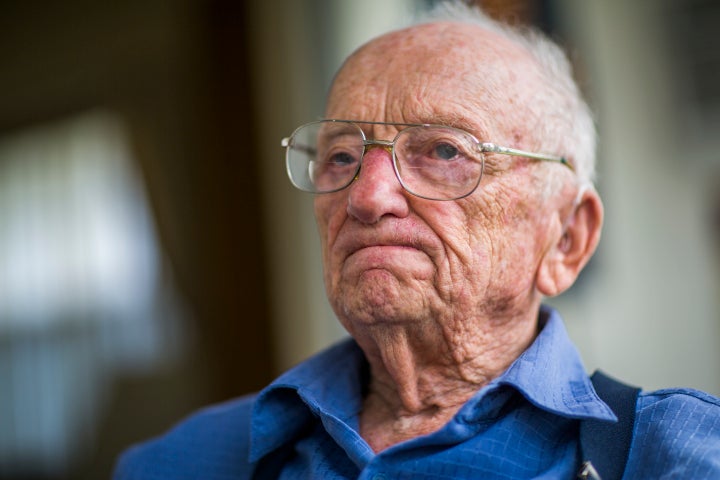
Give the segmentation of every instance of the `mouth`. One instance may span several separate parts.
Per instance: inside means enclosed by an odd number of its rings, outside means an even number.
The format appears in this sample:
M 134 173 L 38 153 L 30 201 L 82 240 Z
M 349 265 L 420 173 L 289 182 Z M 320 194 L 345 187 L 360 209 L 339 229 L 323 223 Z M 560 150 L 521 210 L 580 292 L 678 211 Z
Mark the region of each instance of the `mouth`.
M 384 259 L 395 259 L 401 261 L 409 261 L 409 255 L 416 255 L 420 254 L 431 257 L 437 254 L 437 240 L 429 229 L 420 222 L 404 221 L 394 221 L 394 219 L 387 219 L 378 224 L 372 225 L 345 224 L 339 231 L 337 236 L 332 243 L 332 249 L 337 260 L 344 262 L 351 257 L 358 258 L 370 258 L 379 263 Z
M 381 243 L 383 244 L 370 244 L 357 247 L 347 253 L 346 258 L 349 258 L 358 255 L 376 255 L 380 258 L 387 258 L 394 255 L 399 255 L 404 253 L 417 252 L 423 251 L 411 245 Z
M 420 253 L 425 254 L 425 248 L 420 242 L 403 240 L 396 238 L 387 238 L 365 239 L 358 237 L 354 237 L 351 241 L 341 246 L 341 250 L 344 261 L 353 257 L 357 258 L 359 257 L 373 259 L 373 263 L 394 258 L 401 258 L 405 256 Z

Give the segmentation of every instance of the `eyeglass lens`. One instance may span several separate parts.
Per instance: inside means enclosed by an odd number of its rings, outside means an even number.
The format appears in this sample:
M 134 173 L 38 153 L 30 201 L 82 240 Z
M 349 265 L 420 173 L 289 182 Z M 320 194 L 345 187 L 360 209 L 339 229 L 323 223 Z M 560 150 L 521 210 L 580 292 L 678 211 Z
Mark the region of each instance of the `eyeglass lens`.
M 397 176 L 404 188 L 414 195 L 435 200 L 449 200 L 466 196 L 476 188 L 482 175 L 483 161 L 476 139 L 464 131 L 450 127 L 432 126 L 411 126 L 400 130 L 394 140 L 394 165 Z M 300 127 L 292 136 L 287 153 L 287 167 L 292 183 L 302 190 L 317 193 L 337 191 L 348 186 L 358 174 L 366 145 L 371 145 L 373 140 L 366 140 L 360 127 L 356 124 L 348 122 L 319 121 Z

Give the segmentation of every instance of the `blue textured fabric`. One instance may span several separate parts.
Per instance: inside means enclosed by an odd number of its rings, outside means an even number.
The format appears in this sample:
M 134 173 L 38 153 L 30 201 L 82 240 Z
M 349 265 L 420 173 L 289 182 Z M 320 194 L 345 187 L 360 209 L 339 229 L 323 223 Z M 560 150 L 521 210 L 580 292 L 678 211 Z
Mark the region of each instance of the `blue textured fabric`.
M 256 462 L 280 447 L 291 446 L 280 479 L 530 479 L 573 479 L 580 468 L 578 454 L 578 419 L 591 418 L 613 421 L 614 415 L 597 396 L 557 313 L 543 307 L 540 322 L 546 324 L 534 343 L 499 377 L 477 392 L 445 427 L 432 434 L 404 442 L 375 455 L 358 433 L 358 416 L 368 368 L 364 356 L 352 339 L 326 350 L 284 374 L 260 393 L 203 410 L 186 420 L 164 436 L 132 448 L 119 459 L 114 480 L 193 479 L 250 479 Z M 638 402 L 634 437 L 624 478 L 691 478 L 695 479 L 720 478 L 720 400 L 688 388 L 642 393 Z

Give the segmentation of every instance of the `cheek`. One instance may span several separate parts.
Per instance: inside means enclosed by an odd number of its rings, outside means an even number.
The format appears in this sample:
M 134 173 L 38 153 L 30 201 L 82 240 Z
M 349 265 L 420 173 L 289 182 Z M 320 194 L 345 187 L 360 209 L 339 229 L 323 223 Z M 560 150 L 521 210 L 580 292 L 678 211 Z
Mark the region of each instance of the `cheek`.
M 322 252 L 326 265 L 331 258 L 331 252 L 334 242 L 337 237 L 339 232 L 347 217 L 345 200 L 340 193 L 335 194 L 319 195 L 315 197 L 314 206 L 314 212 L 321 244 Z
M 530 206 L 524 201 L 515 203 L 511 211 L 506 212 L 503 216 L 504 227 L 500 233 L 503 248 L 498 268 L 498 274 L 509 280 L 513 280 L 519 287 L 528 286 L 534 282 L 537 270 L 545 254 L 548 244 L 548 212 L 535 206 Z
M 340 203 L 340 199 L 333 201 L 332 199 L 336 196 L 333 194 L 325 194 L 321 195 L 316 195 L 313 206 L 314 206 L 314 213 L 319 230 L 327 230 L 330 226 L 332 217 L 336 215 L 337 209 L 337 204 Z
M 467 202 L 459 201 L 454 205 L 437 202 L 437 208 L 429 208 L 425 217 L 430 228 L 435 232 L 442 247 L 443 254 L 436 258 L 437 273 L 439 284 L 451 286 L 455 289 L 462 287 L 464 289 L 474 285 L 488 268 L 490 256 L 492 251 L 490 239 L 490 223 L 484 208 L 480 208 L 476 202 Z
M 521 275 L 526 276 L 536 263 L 542 252 L 541 243 L 546 228 L 542 212 L 538 209 L 537 199 L 533 199 L 524 194 L 522 189 L 500 189 L 493 191 L 490 187 L 468 213 L 468 229 L 471 237 L 474 260 L 479 263 L 481 268 L 490 269 L 492 276 L 496 278 Z

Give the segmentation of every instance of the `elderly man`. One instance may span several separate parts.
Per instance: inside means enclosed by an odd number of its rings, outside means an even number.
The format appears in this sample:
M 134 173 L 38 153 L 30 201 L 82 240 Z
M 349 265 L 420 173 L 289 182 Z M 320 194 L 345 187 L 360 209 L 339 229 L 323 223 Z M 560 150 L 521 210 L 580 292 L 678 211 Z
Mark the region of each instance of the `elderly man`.
M 478 11 L 458 4 L 442 11 L 448 16 L 385 35 L 363 46 L 346 61 L 332 84 L 324 119 L 301 126 L 285 141 L 290 179 L 300 189 L 315 193 L 315 213 L 321 238 L 327 294 L 337 316 L 352 338 L 310 359 L 280 377 L 260 393 L 200 412 L 161 438 L 129 451 L 117 466 L 116 479 L 185 478 L 387 478 L 596 478 L 605 448 L 611 468 L 599 472 L 606 479 L 621 475 L 626 457 L 625 478 L 720 478 L 720 402 L 707 395 L 686 389 L 631 395 L 628 452 L 612 453 L 615 437 L 590 429 L 601 450 L 600 459 L 587 462 L 582 431 L 589 425 L 611 425 L 626 414 L 610 408 L 597 394 L 556 312 L 540 305 L 543 297 L 557 295 L 570 287 L 597 247 L 603 216 L 601 200 L 592 185 L 594 133 L 591 117 L 573 82 L 567 61 L 557 47 L 536 34 L 525 35 L 490 21 Z

